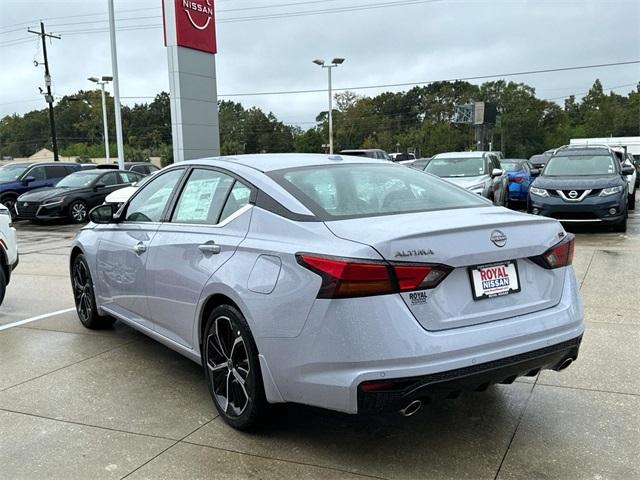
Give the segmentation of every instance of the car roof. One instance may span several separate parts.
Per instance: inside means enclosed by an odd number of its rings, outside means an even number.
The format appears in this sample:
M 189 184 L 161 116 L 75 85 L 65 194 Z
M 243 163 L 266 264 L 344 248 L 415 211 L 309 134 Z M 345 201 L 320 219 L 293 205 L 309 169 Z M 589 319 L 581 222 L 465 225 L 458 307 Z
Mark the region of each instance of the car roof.
M 598 154 L 611 155 L 611 150 L 606 147 L 572 147 L 574 146 L 560 149 L 555 152 L 553 156 L 570 156 L 593 155 Z
M 527 162 L 530 160 L 519 158 L 503 158 L 505 159 L 500 159 L 500 162 Z
M 181 162 L 181 164 L 220 166 L 223 163 L 230 163 L 249 167 L 262 172 L 272 171 L 289 168 L 315 166 L 345 164 L 380 164 L 389 165 L 390 162 L 383 160 L 345 155 L 302 154 L 300 153 L 289 153 L 287 154 L 254 154 L 206 158 Z
M 381 149 L 343 149 L 345 150 L 341 150 L 340 153 L 347 152 L 371 152 L 384 151 Z
M 434 159 L 459 158 L 473 158 L 484 157 L 484 155 L 488 153 L 492 153 L 493 152 L 481 151 L 473 151 L 471 152 L 448 152 L 437 154 L 432 157 Z

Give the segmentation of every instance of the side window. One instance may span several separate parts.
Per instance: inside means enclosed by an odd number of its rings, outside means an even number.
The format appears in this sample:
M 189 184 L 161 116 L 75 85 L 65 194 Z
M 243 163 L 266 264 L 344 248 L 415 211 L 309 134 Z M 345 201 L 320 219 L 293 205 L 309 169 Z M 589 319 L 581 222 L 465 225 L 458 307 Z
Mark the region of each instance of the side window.
M 47 179 L 51 179 L 62 178 L 68 174 L 67 167 L 63 166 L 45 166 L 45 174 Z
M 29 172 L 25 175 L 25 179 L 27 177 L 33 177 L 36 181 L 45 180 L 46 178 L 45 171 L 45 167 L 43 166 L 37 166 L 28 171 Z
M 245 185 L 237 181 L 236 181 L 224 206 L 219 222 L 223 221 L 241 208 L 249 203 L 251 194 L 251 189 Z
M 141 177 L 134 172 L 119 172 L 120 182 L 118 183 L 123 184 L 138 182 L 139 181 Z
M 118 176 L 116 172 L 111 172 L 109 173 L 104 175 L 98 180 L 98 184 L 101 184 L 107 186 L 111 186 L 119 184 L 119 180 Z
M 225 201 L 234 182 L 233 178 L 223 173 L 211 170 L 201 169 L 195 169 L 188 179 L 182 192 L 171 220 L 172 223 L 204 224 L 213 225 L 217 223 Z
M 131 201 L 127 207 L 125 220 L 137 222 L 158 222 L 162 219 L 162 214 L 169 200 L 171 193 L 183 174 L 184 169 L 177 169 L 155 177 L 145 185 L 140 190 Z

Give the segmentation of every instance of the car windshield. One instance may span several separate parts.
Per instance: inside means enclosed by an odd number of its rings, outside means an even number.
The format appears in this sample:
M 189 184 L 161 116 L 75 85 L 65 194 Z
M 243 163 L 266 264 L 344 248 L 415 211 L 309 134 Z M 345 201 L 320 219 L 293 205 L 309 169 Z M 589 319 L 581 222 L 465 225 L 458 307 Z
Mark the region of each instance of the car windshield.
M 516 162 L 502 161 L 501 164 L 502 168 L 508 172 L 514 172 L 523 170 L 523 167 L 521 162 Z
M 484 157 L 467 157 L 465 158 L 435 158 L 431 160 L 425 169 L 426 172 L 442 177 L 475 177 L 486 173 Z
M 0 170 L 0 182 L 7 182 L 17 180 L 21 175 L 21 174 L 25 172 L 30 165 L 4 165 Z
M 548 162 L 544 170 L 543 175 L 548 176 L 587 176 L 612 175 L 616 173 L 616 168 L 613 157 L 607 155 L 574 155 L 570 156 L 554 156 Z
M 384 165 L 372 164 L 352 165 L 339 165 L 303 167 L 273 171 L 269 175 L 322 220 L 329 220 L 437 210 L 487 206 L 485 202 L 476 195 L 457 188 L 442 180 L 396 164 Z
M 71 174 L 65 177 L 56 184 L 56 187 L 64 188 L 83 187 L 89 186 L 94 179 L 103 174 L 103 172 L 80 171 Z

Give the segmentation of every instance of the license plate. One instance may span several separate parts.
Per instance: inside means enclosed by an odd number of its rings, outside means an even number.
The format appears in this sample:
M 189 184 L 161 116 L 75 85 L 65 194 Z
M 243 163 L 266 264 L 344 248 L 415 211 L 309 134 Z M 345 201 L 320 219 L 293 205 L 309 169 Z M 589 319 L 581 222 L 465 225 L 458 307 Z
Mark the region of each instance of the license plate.
M 509 261 L 469 268 L 473 296 L 474 300 L 479 300 L 497 297 L 521 291 L 517 266 L 516 261 Z

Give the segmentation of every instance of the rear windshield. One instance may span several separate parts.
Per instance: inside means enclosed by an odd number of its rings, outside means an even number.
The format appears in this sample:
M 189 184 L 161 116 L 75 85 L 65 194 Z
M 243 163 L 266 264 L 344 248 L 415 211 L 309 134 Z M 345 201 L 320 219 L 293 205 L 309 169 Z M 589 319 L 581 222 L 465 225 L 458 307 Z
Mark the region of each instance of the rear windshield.
M 321 220 L 332 220 L 414 212 L 487 206 L 487 203 L 477 196 L 430 175 L 399 165 L 352 164 L 348 165 L 328 165 L 278 170 L 268 174 Z
M 546 165 L 543 175 L 552 176 L 587 176 L 610 175 L 617 173 L 616 166 L 613 158 L 608 155 L 573 155 L 569 156 L 555 156 L 550 159 Z
M 503 169 L 504 169 L 508 172 L 514 172 L 523 170 L 523 167 L 521 162 L 514 162 L 502 161 L 500 163 Z
M 440 177 L 471 177 L 483 175 L 486 171 L 484 158 L 480 157 L 468 157 L 464 158 L 435 158 L 430 161 L 425 170 L 426 172 L 431 173 Z

